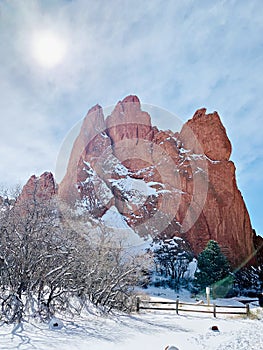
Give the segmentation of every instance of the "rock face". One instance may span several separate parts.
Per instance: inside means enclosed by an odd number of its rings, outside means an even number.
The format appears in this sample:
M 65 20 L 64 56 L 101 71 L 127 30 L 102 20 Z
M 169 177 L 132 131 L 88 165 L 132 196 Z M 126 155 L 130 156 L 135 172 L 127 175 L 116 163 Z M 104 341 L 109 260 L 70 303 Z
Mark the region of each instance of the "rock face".
M 101 144 L 100 144 L 103 139 L 102 133 L 105 129 L 104 117 L 103 112 L 101 106 L 97 105 L 90 109 L 84 121 L 79 135 L 75 141 L 72 150 L 69 161 L 66 175 L 60 184 L 59 189 L 60 197 L 64 200 L 68 202 L 75 202 L 76 198 L 78 198 L 78 189 L 76 185 L 79 181 L 79 178 L 81 171 L 80 167 L 83 163 L 83 159 L 81 159 L 82 153 L 88 152 L 91 158 L 100 152 L 101 148 Z
M 253 230 L 253 240 L 256 251 L 256 255 L 254 260 L 253 258 L 252 265 L 254 262 L 255 259 L 256 264 L 263 266 L 263 238 L 260 236 L 256 234 L 255 230 Z
M 91 109 L 84 120 L 80 133 L 74 144 L 65 177 L 59 186 L 58 193 L 59 197 L 71 205 L 89 211 L 93 216 L 102 217 L 112 207 L 116 208 L 130 226 L 141 236 L 180 237 L 188 241 L 196 255 L 202 250 L 211 238 L 217 241 L 234 266 L 242 264 L 254 254 L 253 233 L 248 212 L 241 194 L 237 187 L 233 162 L 229 160 L 231 152 L 231 145 L 224 128 L 217 113 L 207 114 L 205 109 L 198 110 L 194 115 L 182 128 L 180 132 L 161 131 L 151 125 L 150 115 L 141 109 L 140 100 L 135 96 L 129 96 L 117 104 L 111 115 L 104 119 L 103 110 L 98 105 Z
M 206 114 L 206 109 L 204 108 L 196 111 L 192 119 L 189 120 L 184 126 L 180 134 L 182 140 L 186 148 L 190 149 L 196 154 L 201 145 L 203 152 L 210 160 L 215 161 L 228 161 L 230 157 L 231 153 L 231 144 L 226 134 L 226 130 L 222 124 L 218 114 L 215 112 L 211 114 Z M 193 139 L 189 133 L 189 132 L 191 130 L 195 136 Z
M 254 251 L 253 240 L 253 234 L 249 216 L 244 201 L 240 192 L 237 187 L 235 175 L 235 167 L 232 161 L 228 161 L 231 154 L 231 145 L 224 128 L 217 113 L 207 114 L 205 109 L 197 111 L 191 120 L 188 121 L 183 128 L 181 134 L 182 141 L 186 148 L 191 148 L 195 150 L 196 146 L 188 136 L 184 129 L 188 127 L 193 131 L 203 150 L 204 154 L 207 158 L 208 186 L 207 197 L 201 214 L 196 223 L 188 232 L 188 239 L 192 242 L 201 234 L 201 240 L 206 240 L 213 239 L 219 242 L 223 252 L 227 255 L 232 263 L 236 266 L 243 263 L 253 256 Z M 204 249 L 201 241 L 197 251 Z M 202 227 L 202 232 L 198 231 L 198 227 Z
M 20 195 L 17 201 L 18 203 L 34 199 L 34 198 L 43 200 L 47 199 L 48 200 L 50 199 L 56 194 L 57 190 L 54 178 L 52 173 L 50 172 L 45 172 L 39 177 L 34 176 L 33 174 L 24 186 Z

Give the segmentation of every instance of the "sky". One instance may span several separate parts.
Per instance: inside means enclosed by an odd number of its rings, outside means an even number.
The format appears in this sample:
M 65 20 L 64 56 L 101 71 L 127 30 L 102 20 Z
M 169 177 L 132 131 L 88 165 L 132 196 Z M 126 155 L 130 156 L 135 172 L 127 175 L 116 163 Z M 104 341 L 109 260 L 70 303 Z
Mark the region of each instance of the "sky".
M 0 184 L 11 187 L 19 183 L 23 185 L 32 174 L 40 175 L 44 171 L 55 171 L 56 163 L 61 144 L 72 127 L 81 120 L 92 106 L 98 103 L 104 107 L 113 105 L 128 95 L 135 94 L 144 103 L 160 107 L 174 114 L 184 122 L 190 118 L 198 108 L 206 107 L 208 112 L 218 111 L 232 144 L 233 149 L 231 158 L 235 163 L 238 184 L 250 214 L 252 225 L 258 233 L 263 235 L 263 217 L 261 208 L 263 193 L 262 177 L 263 171 L 263 140 L 262 136 L 263 86 L 263 4 L 262 0 L 240 1 L 205 1 L 154 0 L 150 1 L 132 0 L 0 0 L 0 146 Z M 158 127 L 165 123 L 160 118 Z M 45 49 L 47 41 L 52 47 Z

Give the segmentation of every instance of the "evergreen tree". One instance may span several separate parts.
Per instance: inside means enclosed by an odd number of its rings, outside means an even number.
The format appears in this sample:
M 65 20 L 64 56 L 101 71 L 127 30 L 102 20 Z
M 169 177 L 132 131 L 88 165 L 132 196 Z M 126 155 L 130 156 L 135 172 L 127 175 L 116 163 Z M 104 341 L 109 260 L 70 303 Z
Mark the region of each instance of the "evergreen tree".
M 206 286 L 211 286 L 219 291 L 219 286 L 225 290 L 225 289 L 231 280 L 230 273 L 230 265 L 226 257 L 221 251 L 219 246 L 217 242 L 213 240 L 210 240 L 207 245 L 205 249 L 199 254 L 198 259 L 198 265 L 199 271 L 196 275 L 196 285 L 200 290 L 204 290 Z

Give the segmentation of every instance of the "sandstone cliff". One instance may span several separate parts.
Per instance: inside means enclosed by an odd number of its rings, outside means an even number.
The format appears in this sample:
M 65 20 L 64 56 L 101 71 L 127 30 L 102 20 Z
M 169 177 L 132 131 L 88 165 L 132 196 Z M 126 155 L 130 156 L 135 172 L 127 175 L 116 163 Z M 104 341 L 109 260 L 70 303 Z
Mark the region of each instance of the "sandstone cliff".
M 52 173 L 50 172 L 45 172 L 40 176 L 38 177 L 34 175 L 33 174 L 24 186 L 20 195 L 18 198 L 18 202 L 21 202 L 34 199 L 41 199 L 39 200 L 51 199 L 57 192 L 57 187 Z
M 135 96 L 129 96 L 117 104 L 111 115 L 105 119 L 102 108 L 98 105 L 91 109 L 84 120 L 80 133 L 74 144 L 68 165 L 67 173 L 59 186 L 58 193 L 62 199 L 74 206 L 78 206 L 96 216 L 101 217 L 112 207 L 116 208 L 134 230 L 141 236 L 178 236 L 187 240 L 197 255 L 202 250 L 209 239 L 217 240 L 234 266 L 245 263 L 254 253 L 253 236 L 250 220 L 244 201 L 236 183 L 234 163 L 230 161 L 231 145 L 224 128 L 217 113 L 207 114 L 205 109 L 198 110 L 194 115 L 182 128 L 180 132 L 162 131 L 151 125 L 151 116 L 141 109 L 140 100 Z

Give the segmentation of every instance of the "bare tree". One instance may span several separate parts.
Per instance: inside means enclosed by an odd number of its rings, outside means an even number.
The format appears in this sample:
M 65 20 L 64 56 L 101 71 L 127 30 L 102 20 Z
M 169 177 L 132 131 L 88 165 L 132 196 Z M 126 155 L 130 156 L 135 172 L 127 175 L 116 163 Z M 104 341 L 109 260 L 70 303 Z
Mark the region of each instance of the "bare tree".
M 68 307 L 72 298 L 78 298 L 84 306 L 88 301 L 101 308 L 105 311 L 109 311 L 114 308 L 127 311 L 131 309 L 132 291 L 133 287 L 140 282 L 142 268 L 148 262 L 140 256 L 131 256 L 119 243 L 112 239 L 112 235 L 103 229 L 99 224 L 92 230 L 90 225 L 85 225 L 85 220 L 81 224 L 75 225 L 79 221 L 72 211 L 61 211 L 61 206 L 58 206 L 55 196 L 50 198 L 42 193 L 40 197 L 36 186 L 28 197 L 19 196 L 14 203 L 7 205 L 0 218 L 0 233 L 1 237 L 0 250 L 0 295 L 2 319 L 8 322 L 20 322 L 25 315 L 32 315 L 44 318 L 49 317 L 57 311 Z M 96 240 L 94 236 L 97 231 Z
M 58 236 L 59 226 L 57 222 L 56 207 L 53 199 L 41 199 L 38 195 L 37 188 L 34 188 L 30 197 L 25 198 L 18 196 L 15 203 L 6 208 L 1 221 L 1 255 L 3 263 L 1 272 L 2 304 L 2 312 L 9 321 L 20 320 L 22 316 L 24 309 L 27 305 L 28 297 L 25 303 L 21 297 L 30 295 L 35 292 L 43 282 L 41 279 L 47 274 L 48 268 L 58 262 L 58 258 L 61 254 L 59 246 L 53 244 Z M 13 309 L 14 316 L 11 315 L 11 309 Z M 56 247 L 56 251 L 54 253 L 54 247 Z M 19 304 L 19 310 L 16 309 Z
M 168 285 L 174 288 L 179 288 L 180 284 L 183 279 L 189 263 L 193 256 L 188 243 L 179 237 L 175 237 L 170 239 L 166 239 L 156 238 L 152 248 L 154 257 L 155 266 L 155 270 L 156 276 L 163 278 L 163 283 Z

